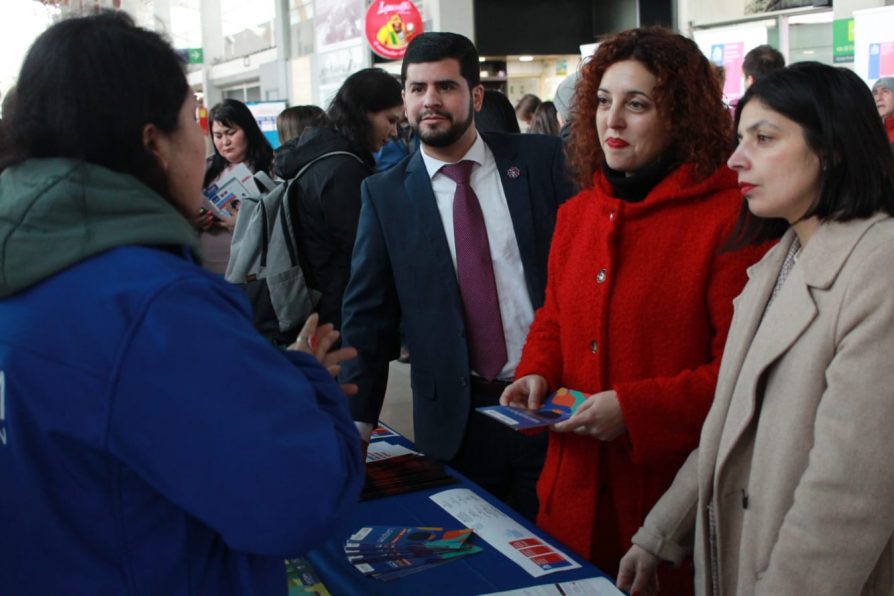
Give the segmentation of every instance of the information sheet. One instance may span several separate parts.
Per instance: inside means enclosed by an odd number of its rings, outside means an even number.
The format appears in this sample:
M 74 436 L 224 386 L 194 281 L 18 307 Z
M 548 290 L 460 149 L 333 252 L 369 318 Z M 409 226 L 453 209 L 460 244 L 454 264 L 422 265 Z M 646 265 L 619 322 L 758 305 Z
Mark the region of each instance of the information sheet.
M 429 498 L 472 531 L 535 578 L 560 571 L 580 568 L 580 565 L 559 549 L 547 543 L 469 489 L 453 489 L 434 494 Z
M 624 596 L 622 592 L 613 585 L 611 581 L 603 577 L 535 586 L 486 594 L 481 596 L 570 596 L 574 595 L 601 596 Z

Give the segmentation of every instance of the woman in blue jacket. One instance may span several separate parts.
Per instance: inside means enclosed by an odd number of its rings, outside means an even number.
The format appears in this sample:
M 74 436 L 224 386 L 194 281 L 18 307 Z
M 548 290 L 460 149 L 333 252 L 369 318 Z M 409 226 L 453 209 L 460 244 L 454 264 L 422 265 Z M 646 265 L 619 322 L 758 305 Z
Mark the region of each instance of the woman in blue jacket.
M 200 208 L 205 144 L 195 120 L 195 102 L 176 54 L 157 34 L 138 28 L 122 12 L 61 21 L 39 37 L 23 63 L 11 116 L 4 118 L 0 185 L 0 594 L 285 594 L 284 557 L 301 554 L 326 539 L 351 517 L 363 479 L 358 437 L 339 387 L 311 354 L 273 349 L 253 328 L 248 304 L 238 289 L 196 266 L 196 237 L 188 219 Z M 330 340 L 319 333 L 318 359 L 334 367 L 346 353 L 323 355 Z

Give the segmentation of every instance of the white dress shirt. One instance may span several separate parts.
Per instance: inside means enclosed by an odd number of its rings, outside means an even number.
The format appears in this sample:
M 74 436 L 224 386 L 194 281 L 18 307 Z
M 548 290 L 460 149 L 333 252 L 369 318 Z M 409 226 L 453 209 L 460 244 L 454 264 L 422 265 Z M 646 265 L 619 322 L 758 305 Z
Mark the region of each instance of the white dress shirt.
M 460 160 L 469 160 L 476 163 L 471 172 L 470 183 L 479 200 L 486 227 L 507 350 L 507 361 L 497 378 L 510 381 L 520 360 L 522 348 L 534 314 L 524 275 L 523 267 L 506 196 L 493 154 L 479 135 L 470 149 Z M 420 152 L 432 182 L 432 187 L 455 269 L 456 265 L 456 254 L 453 218 L 453 205 L 456 183 L 438 170 L 447 163 L 427 155 L 423 146 Z

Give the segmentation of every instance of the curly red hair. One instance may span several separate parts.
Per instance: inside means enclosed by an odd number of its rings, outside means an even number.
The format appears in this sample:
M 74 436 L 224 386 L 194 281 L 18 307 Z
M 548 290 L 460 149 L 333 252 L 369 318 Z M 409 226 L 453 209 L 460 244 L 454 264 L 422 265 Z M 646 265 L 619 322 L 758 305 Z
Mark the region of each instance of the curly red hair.
M 603 163 L 604 155 L 596 132 L 595 117 L 598 105 L 597 92 L 604 73 L 614 63 L 627 60 L 636 60 L 645 66 L 658 79 L 652 95 L 660 115 L 674 130 L 671 150 L 678 161 L 694 163 L 696 175 L 705 179 L 727 160 L 734 146 L 731 117 L 722 99 L 722 91 L 708 61 L 693 41 L 662 27 L 647 27 L 625 31 L 603 41 L 592 58 L 581 69 L 581 75 L 575 89 L 574 122 L 568 148 L 569 161 L 580 188 L 592 187 L 594 174 Z

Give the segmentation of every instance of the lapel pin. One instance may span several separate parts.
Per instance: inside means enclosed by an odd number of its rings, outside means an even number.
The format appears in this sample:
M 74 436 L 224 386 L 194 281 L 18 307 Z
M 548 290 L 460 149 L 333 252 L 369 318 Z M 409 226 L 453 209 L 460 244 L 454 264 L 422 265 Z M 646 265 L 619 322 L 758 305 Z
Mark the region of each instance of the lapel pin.
M 519 168 L 515 166 L 512 166 L 507 170 L 507 174 L 509 178 L 515 179 L 519 177 L 521 173 L 520 172 Z

